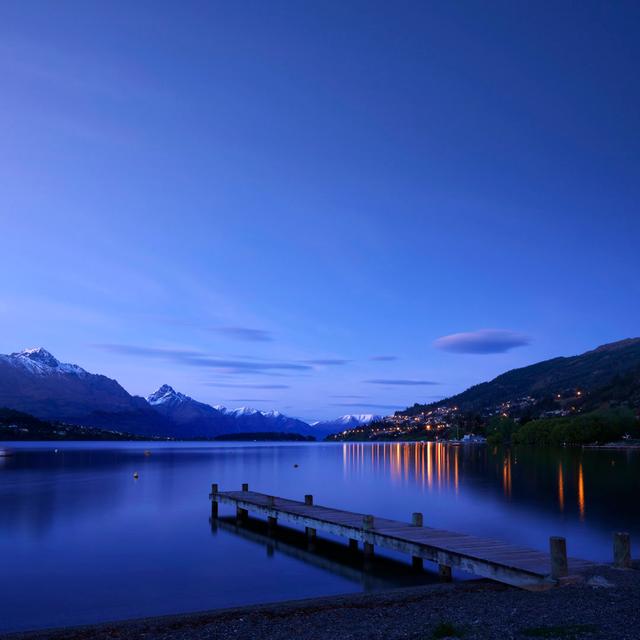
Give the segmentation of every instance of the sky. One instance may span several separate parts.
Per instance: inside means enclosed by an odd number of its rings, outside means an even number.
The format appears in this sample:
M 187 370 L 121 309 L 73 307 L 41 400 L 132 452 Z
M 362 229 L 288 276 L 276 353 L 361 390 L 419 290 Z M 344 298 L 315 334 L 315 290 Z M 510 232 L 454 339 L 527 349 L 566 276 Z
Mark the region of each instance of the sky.
M 505 371 L 551 357 L 581 353 L 607 342 L 640 335 L 640 38 L 639 3 L 568 2 L 182 1 L 93 2 L 4 0 L 0 14 L 0 353 L 42 345 L 60 359 L 117 379 L 131 394 L 146 395 L 165 382 L 203 402 L 277 410 L 310 420 L 350 413 L 383 413 L 448 396 Z

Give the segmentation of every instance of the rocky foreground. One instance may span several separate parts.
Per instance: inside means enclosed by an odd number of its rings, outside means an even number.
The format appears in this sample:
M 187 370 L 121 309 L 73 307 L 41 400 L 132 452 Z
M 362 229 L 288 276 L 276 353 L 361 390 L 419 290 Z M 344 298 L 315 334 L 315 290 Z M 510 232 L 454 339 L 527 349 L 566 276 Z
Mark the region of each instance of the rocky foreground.
M 556 639 L 640 639 L 640 571 L 615 569 L 603 566 L 595 568 L 580 582 L 541 592 L 528 592 L 484 581 L 430 586 L 371 594 L 361 594 L 241 608 L 194 614 L 145 619 L 78 628 L 3 636 L 3 640 L 232 640 L 356 640 L 427 640 L 432 638 L 501 639 L 549 638 Z

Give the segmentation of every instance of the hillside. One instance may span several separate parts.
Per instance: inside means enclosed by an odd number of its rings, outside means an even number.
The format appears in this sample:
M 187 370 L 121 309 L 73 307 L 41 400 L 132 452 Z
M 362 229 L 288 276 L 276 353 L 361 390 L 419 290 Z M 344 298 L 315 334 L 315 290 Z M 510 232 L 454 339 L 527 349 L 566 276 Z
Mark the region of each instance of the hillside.
M 142 437 L 116 431 L 42 420 L 25 413 L 5 408 L 0 408 L 0 441 L 28 441 L 71 440 L 76 441 L 81 440 L 96 441 L 109 440 L 141 440 L 146 438 Z
M 513 402 L 521 398 L 530 397 L 537 401 L 558 396 L 584 396 L 583 408 L 595 408 L 599 405 L 624 402 L 633 406 L 640 406 L 640 337 L 604 345 L 578 356 L 556 358 L 507 372 L 490 381 L 476 385 L 459 394 L 435 403 L 425 405 L 417 404 L 396 415 L 416 415 L 424 411 L 440 407 L 456 407 L 461 411 L 482 413 L 503 403 Z

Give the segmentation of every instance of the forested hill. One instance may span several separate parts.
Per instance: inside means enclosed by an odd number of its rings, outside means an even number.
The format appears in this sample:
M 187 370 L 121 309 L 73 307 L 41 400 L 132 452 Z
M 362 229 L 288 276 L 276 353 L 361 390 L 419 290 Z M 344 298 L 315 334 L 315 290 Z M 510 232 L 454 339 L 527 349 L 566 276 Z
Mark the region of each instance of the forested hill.
M 461 411 L 480 412 L 484 409 L 528 396 L 539 400 L 559 394 L 566 395 L 580 392 L 585 395 L 591 405 L 625 402 L 632 406 L 640 406 L 640 337 L 604 345 L 578 356 L 556 358 L 504 373 L 491 381 L 476 385 L 457 395 L 428 405 L 416 405 L 398 413 L 404 415 L 418 414 L 428 408 L 444 406 L 458 407 Z

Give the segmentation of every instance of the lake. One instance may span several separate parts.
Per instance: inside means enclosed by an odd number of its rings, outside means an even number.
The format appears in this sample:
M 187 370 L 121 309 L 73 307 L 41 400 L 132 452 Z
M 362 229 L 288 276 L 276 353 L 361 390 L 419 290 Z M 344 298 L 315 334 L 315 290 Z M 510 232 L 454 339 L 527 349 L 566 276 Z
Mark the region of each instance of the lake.
M 361 563 L 328 542 L 311 554 L 295 532 L 270 540 L 258 523 L 238 531 L 230 518 L 211 524 L 208 494 L 213 481 L 223 490 L 238 489 L 246 481 L 253 490 L 301 500 L 309 492 L 318 503 L 408 521 L 414 511 L 424 512 L 425 525 L 497 538 L 546 551 L 550 534 L 566 536 L 570 556 L 610 561 L 613 530 L 631 531 L 635 556 L 640 548 L 640 454 L 634 451 L 501 449 L 485 446 L 449 446 L 440 444 L 138 443 L 47 443 L 0 443 L 0 473 L 0 631 L 68 625 L 361 591 L 435 580 L 434 568 L 417 577 L 406 558 L 389 555 L 364 572 Z M 221 517 L 232 513 L 221 506 Z

